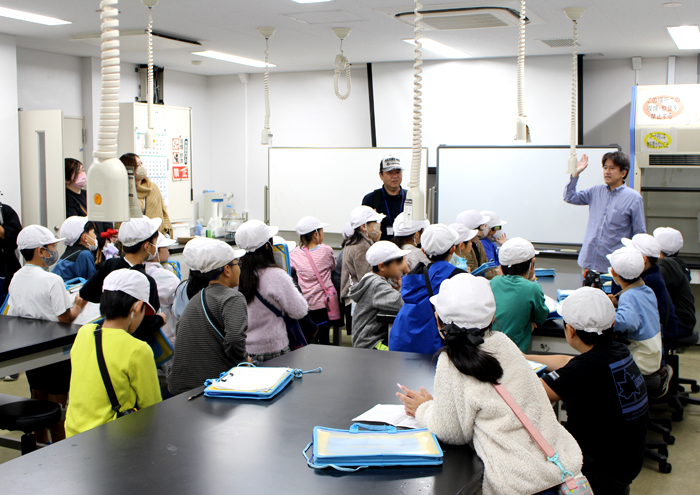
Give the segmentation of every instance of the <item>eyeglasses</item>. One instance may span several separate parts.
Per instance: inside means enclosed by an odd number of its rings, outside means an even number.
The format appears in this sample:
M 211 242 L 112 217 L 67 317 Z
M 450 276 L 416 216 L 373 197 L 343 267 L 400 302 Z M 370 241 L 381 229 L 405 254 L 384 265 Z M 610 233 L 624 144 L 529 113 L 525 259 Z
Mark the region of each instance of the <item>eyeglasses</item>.
M 490 230 L 499 231 L 502 229 L 502 226 L 495 226 L 490 228 L 492 229 Z

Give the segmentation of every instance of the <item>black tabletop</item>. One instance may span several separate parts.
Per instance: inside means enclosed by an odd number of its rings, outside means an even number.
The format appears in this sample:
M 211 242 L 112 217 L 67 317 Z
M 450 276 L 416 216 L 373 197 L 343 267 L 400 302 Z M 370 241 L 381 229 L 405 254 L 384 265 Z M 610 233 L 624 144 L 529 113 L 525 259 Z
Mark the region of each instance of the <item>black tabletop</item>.
M 74 341 L 80 326 L 43 320 L 38 320 L 0 315 L 0 362 L 21 357 L 45 350 L 67 345 L 71 345 Z
M 168 248 L 171 254 L 179 254 L 183 252 L 185 245 L 177 243 Z M 220 237 L 215 240 L 219 240 L 233 246 L 235 245 L 235 240 L 231 238 L 225 237 Z
M 558 273 L 553 277 L 538 277 L 537 280 L 541 286 L 545 294 L 556 300 L 558 296 L 557 289 L 568 290 L 572 290 L 582 287 L 583 278 L 583 274 L 562 273 Z M 539 326 L 533 331 L 533 335 L 564 338 L 563 322 L 560 318 L 556 320 L 547 320 L 544 324 Z
M 349 428 L 352 418 L 380 403 L 398 403 L 396 381 L 415 389 L 422 385 L 432 391 L 435 365 L 433 356 L 427 355 L 312 345 L 265 363 L 269 366 L 287 366 L 308 370 L 321 366 L 324 371 L 296 379 L 271 401 L 237 401 L 200 397 L 188 402 L 187 397 L 200 388 L 22 457 L 0 465 L 0 477 L 4 493 L 100 494 L 109 495 L 166 493 L 170 494 L 354 494 L 472 494 L 482 485 L 483 465 L 470 446 L 441 445 L 445 453 L 443 467 L 368 468 L 356 473 L 342 473 L 332 470 L 314 470 L 307 466 L 302 451 L 310 440 L 314 426 Z

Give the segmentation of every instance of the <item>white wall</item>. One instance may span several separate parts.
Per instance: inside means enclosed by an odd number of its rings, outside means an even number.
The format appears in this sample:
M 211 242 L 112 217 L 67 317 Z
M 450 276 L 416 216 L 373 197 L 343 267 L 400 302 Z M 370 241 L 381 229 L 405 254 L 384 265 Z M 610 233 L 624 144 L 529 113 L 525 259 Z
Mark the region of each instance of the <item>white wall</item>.
M 21 216 L 21 203 L 19 157 L 19 148 L 17 82 L 17 70 L 16 41 L 14 36 L 0 34 L 0 83 L 0 129 L 0 146 L 3 151 L 3 158 L 0 162 L 0 176 L 3 180 L 0 184 L 0 201 L 9 205 Z
M 584 109 L 584 144 L 595 145 L 619 144 L 624 152 L 629 153 L 630 141 L 629 133 L 632 89 L 635 84 L 635 72 L 632 68 L 631 59 L 592 59 L 588 60 L 584 59 L 584 83 L 583 87 Z M 663 85 L 667 83 L 668 58 L 644 58 L 638 85 Z M 683 57 L 676 60 L 676 84 L 697 84 L 697 57 Z

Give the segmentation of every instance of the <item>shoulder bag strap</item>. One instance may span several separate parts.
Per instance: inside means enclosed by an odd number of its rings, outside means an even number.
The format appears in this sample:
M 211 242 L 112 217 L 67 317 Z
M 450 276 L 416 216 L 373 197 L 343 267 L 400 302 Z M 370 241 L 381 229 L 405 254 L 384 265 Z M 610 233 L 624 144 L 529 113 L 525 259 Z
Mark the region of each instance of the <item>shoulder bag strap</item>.
M 279 317 L 284 318 L 284 313 L 277 308 L 268 301 L 258 292 L 256 292 L 256 296 L 260 301 L 260 302 L 268 308 L 275 316 Z
M 374 190 L 373 201 L 373 209 L 375 209 L 375 211 L 379 211 L 380 206 L 381 208 L 382 196 L 383 198 L 382 188 L 381 188 Z
M 573 478 L 573 474 L 567 471 L 561 464 L 558 458 L 558 455 L 546 440 L 502 384 L 492 384 L 497 392 L 503 399 L 517 417 L 528 432 L 546 456 L 548 461 L 552 462 L 560 468 L 562 472 L 562 481 L 565 482 L 570 490 L 575 490 L 577 486 Z
M 115 413 L 119 414 L 121 408 L 111 381 L 104 357 L 102 343 L 102 328 L 98 325 L 94 332 L 96 348 L 96 355 L 101 376 L 109 398 L 112 408 Z
M 210 310 L 207 303 L 205 294 L 206 288 L 205 288 L 200 291 L 200 297 L 205 316 L 210 324 L 220 336 L 221 338 L 225 340 L 223 327 Z
M 318 281 L 322 288 L 324 292 L 328 296 L 330 296 L 327 289 L 315 264 L 309 252 L 308 248 L 304 247 L 302 249 L 306 255 Z
M 429 299 L 427 300 L 430 302 L 433 313 L 435 312 L 435 308 L 430 299 L 434 294 L 431 284 L 429 276 L 429 266 L 431 265 L 424 265 L 422 270 L 423 272 L 424 277 Z

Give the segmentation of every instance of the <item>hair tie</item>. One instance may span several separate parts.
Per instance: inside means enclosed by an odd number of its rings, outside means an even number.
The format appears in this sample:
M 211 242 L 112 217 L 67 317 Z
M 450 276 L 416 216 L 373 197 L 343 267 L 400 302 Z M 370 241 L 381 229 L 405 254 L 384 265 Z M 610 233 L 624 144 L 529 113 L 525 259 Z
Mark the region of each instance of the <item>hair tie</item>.
M 457 345 L 461 344 L 476 347 L 484 343 L 483 337 L 486 331 L 491 328 L 491 325 L 483 329 L 471 328 L 466 329 L 451 323 L 442 328 L 445 335 L 445 340 L 448 345 Z

